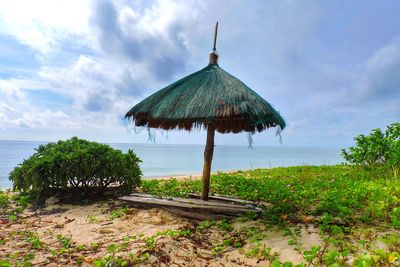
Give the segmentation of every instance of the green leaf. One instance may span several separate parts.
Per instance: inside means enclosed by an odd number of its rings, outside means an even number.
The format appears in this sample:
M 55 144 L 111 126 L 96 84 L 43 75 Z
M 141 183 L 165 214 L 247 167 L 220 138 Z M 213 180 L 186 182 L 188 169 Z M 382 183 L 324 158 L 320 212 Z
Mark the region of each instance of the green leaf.
M 11 267 L 12 265 L 10 261 L 6 260 L 4 260 L 0 259 L 0 267 Z

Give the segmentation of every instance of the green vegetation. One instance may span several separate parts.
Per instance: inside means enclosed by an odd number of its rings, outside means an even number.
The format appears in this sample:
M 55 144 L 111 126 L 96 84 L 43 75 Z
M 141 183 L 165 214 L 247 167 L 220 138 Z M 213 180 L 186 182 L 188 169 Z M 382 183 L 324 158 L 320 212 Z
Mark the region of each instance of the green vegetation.
M 28 206 L 29 200 L 29 196 L 25 194 L 22 193 L 18 194 L 14 194 L 9 191 L 7 191 L 3 192 L 0 188 L 0 221 L 5 220 L 10 221 L 14 221 L 18 219 L 19 214 L 23 212 L 26 207 Z
M 87 215 L 87 216 L 86 220 L 91 223 L 96 223 L 98 220 L 95 216 L 91 215 Z
M 57 234 L 57 238 L 62 248 L 67 249 L 71 248 L 72 244 L 71 237 L 67 237 L 62 235 L 63 234 L 59 234 L 58 236 Z
M 128 209 L 125 207 L 126 208 L 121 208 L 113 210 L 111 212 L 110 218 L 113 220 L 117 218 L 121 218 L 121 217 L 125 216 L 125 214 Z
M 37 232 L 28 232 L 28 239 L 27 237 L 26 241 L 31 244 L 31 248 L 39 250 L 43 245 L 41 241 L 40 240 L 39 236 Z
M 141 171 L 138 164 L 141 160 L 130 150 L 125 154 L 118 150 L 114 149 L 107 145 L 91 142 L 74 137 L 68 140 L 41 145 L 36 149 L 36 153 L 14 169 L 10 174 L 10 179 L 13 183 L 14 190 L 20 190 L 35 193 L 39 195 L 49 189 L 76 189 L 83 193 L 95 190 L 100 193 L 107 187 L 112 185 L 120 189 L 125 192 L 131 192 L 134 188 L 140 184 Z
M 309 216 L 316 216 L 323 227 L 328 227 L 335 222 L 344 225 L 367 222 L 372 223 L 385 223 L 394 227 L 398 227 L 399 220 L 400 180 L 395 178 L 384 168 L 367 169 L 360 167 L 341 165 L 335 166 L 307 166 L 267 169 L 259 169 L 251 171 L 226 174 L 221 172 L 211 177 L 211 192 L 231 196 L 237 196 L 248 200 L 265 201 L 263 217 L 277 223 L 287 220 L 294 222 L 305 219 Z M 146 180 L 142 182 L 142 188 L 144 192 L 158 195 L 179 196 L 184 196 L 189 193 L 199 193 L 201 189 L 200 180 L 186 180 L 180 181 L 173 179 L 171 180 Z
M 359 135 L 355 138 L 356 146 L 350 147 L 348 151 L 344 149 L 342 151 L 342 155 L 348 162 L 370 167 L 385 166 L 392 170 L 395 177 L 399 176 L 400 166 L 400 123 L 393 123 L 387 127 L 384 133 L 381 129 L 375 129 L 368 135 Z

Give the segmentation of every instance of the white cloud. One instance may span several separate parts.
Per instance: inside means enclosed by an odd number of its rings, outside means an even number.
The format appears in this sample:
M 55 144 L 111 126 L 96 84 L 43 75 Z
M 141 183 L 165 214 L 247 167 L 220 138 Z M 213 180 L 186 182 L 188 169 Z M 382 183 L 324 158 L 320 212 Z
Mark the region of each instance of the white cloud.
M 0 22 L 3 22 L 0 31 L 11 34 L 23 43 L 37 50 L 42 54 L 50 53 L 53 49 L 57 48 L 57 42 L 64 39 L 70 35 L 76 35 L 82 38 L 87 36 L 88 28 L 88 23 L 87 19 L 90 11 L 90 2 L 83 0 L 55 1 L 49 0 L 26 1 L 19 0 L 11 1 L 0 1 Z
M 73 98 L 75 104 L 73 108 L 83 112 L 89 112 L 93 111 L 100 112 L 109 112 L 109 107 L 116 106 L 120 106 L 120 103 L 127 99 L 132 101 L 132 92 L 126 92 L 128 87 L 132 90 L 135 86 L 134 74 L 132 74 L 129 66 L 117 65 L 111 62 L 107 62 L 99 58 L 95 58 L 84 56 L 80 56 L 71 66 L 61 67 L 44 67 L 40 70 L 39 75 L 40 79 L 48 84 L 53 91 L 60 93 Z M 96 103 L 100 107 L 90 107 L 90 103 Z
M 3 101 L 4 99 L 8 99 L 12 101 L 18 102 L 22 101 L 24 97 L 20 90 L 13 84 L 7 81 L 0 80 L 0 93 L 2 97 Z
M 26 128 L 51 127 L 64 127 L 71 124 L 72 121 L 70 117 L 61 111 L 52 111 L 45 107 L 38 107 L 31 103 L 22 90 L 8 81 L 0 80 L 0 128 L 4 129 L 21 127 Z

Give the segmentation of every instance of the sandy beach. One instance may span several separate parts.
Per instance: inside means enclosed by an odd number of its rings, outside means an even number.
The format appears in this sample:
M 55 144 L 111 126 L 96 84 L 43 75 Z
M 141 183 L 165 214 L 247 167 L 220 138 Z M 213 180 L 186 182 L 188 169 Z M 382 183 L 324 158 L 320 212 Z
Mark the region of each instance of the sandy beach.
M 31 250 L 23 242 L 31 232 L 37 232 L 42 247 L 47 248 L 36 253 L 32 263 L 37 266 L 77 266 L 76 259 L 81 257 L 80 266 L 91 266 L 94 259 L 104 257 L 110 254 L 107 248 L 114 244 L 122 244 L 126 241 L 127 246 L 123 249 L 134 255 L 143 255 L 146 250 L 152 250 L 150 258 L 144 265 L 155 266 L 253 266 L 268 265 L 268 258 L 261 261 L 244 252 L 252 247 L 251 242 L 243 247 L 224 252 L 222 257 L 215 256 L 215 245 L 226 239 L 229 233 L 213 227 L 204 230 L 195 230 L 201 222 L 180 217 L 160 209 L 143 209 L 127 208 L 122 216 L 114 218 L 112 211 L 123 207 L 126 203 L 111 200 L 87 205 L 70 205 L 48 204 L 42 209 L 34 211 L 27 210 L 22 214 L 20 223 L 12 223 L 1 225 L 0 237 L 15 236 L 12 240 L 7 240 L 7 246 L 0 246 L 0 254 L 8 254 L 16 251 Z M 276 227 L 271 228 L 263 222 L 257 220 L 245 221 L 238 219 L 232 223 L 233 228 L 239 232 L 245 229 L 255 231 L 263 240 L 263 246 L 273 248 L 271 255 L 275 253 L 281 262 L 289 261 L 299 263 L 304 262 L 302 255 L 297 252 L 293 246 L 288 245 L 289 237 L 285 236 L 283 229 Z M 303 247 L 308 248 L 320 244 L 319 230 L 310 225 L 305 225 L 301 227 Z M 53 251 L 61 250 L 64 246 L 59 242 L 62 237 L 70 241 L 69 248 L 74 248 L 72 253 L 62 253 L 55 256 Z M 171 231 L 183 231 L 181 230 L 196 231 L 196 235 L 192 237 L 165 235 L 159 235 Z M 154 238 L 155 247 L 149 248 L 149 238 Z M 116 252 L 119 256 L 128 252 Z

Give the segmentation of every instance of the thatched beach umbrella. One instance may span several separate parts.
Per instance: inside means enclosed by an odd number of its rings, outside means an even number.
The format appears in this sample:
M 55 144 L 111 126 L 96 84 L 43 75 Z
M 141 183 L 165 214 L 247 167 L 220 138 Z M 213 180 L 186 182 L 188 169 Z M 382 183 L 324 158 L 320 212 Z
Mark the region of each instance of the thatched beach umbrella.
M 135 121 L 135 125 L 167 130 L 176 129 L 184 129 L 189 131 L 194 127 L 203 127 L 207 129 L 207 139 L 205 148 L 201 199 L 208 200 L 210 173 L 214 147 L 214 137 L 215 131 L 222 133 L 237 133 L 244 131 L 253 133 L 256 131 L 260 132 L 270 127 L 279 126 L 281 131 L 285 126 L 285 122 L 276 110 L 265 100 L 241 81 L 219 67 L 218 62 L 218 56 L 216 52 L 217 23 L 215 28 L 213 52 L 210 53 L 208 66 L 167 86 L 148 97 L 136 105 L 127 112 L 126 117 Z

